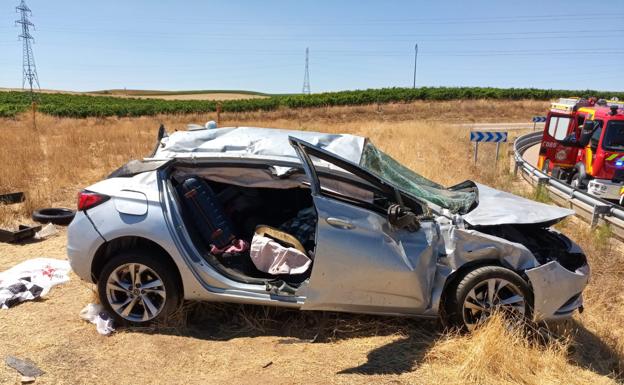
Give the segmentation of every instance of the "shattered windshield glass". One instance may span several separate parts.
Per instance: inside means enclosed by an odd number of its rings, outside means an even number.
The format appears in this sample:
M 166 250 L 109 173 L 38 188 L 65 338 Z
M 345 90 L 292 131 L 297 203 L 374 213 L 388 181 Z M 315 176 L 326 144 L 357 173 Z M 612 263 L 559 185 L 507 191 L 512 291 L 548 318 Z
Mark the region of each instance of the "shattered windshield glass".
M 449 210 L 454 213 L 464 213 L 468 211 L 476 198 L 476 193 L 471 191 L 453 191 L 425 178 L 399 163 L 388 155 L 378 149 L 372 143 L 367 143 L 364 148 L 360 164 L 360 166 L 382 179 L 415 196 L 433 203 Z

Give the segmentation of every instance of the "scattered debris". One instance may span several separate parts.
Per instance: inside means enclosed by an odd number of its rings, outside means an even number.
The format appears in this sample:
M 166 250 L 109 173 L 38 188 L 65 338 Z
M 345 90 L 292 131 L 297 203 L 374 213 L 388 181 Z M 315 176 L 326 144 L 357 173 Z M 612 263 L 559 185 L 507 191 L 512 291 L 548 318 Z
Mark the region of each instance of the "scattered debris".
M 20 380 L 21 383 L 24 384 L 29 384 L 35 382 L 36 378 L 37 377 L 26 376 L 22 376 Z
M 42 208 L 44 209 L 35 210 L 32 214 L 32 219 L 37 222 L 44 223 L 52 223 L 57 225 L 66 226 L 70 224 L 74 217 L 76 212 L 74 210 L 66 208 Z
M 19 225 L 18 230 L 14 231 L 2 229 L 0 229 L 0 242 L 10 243 L 14 243 L 26 240 L 34 237 L 37 231 L 41 230 L 41 226 L 33 226 Z
M 14 204 L 23 202 L 25 200 L 25 196 L 23 192 L 15 192 L 17 193 L 0 194 L 0 204 Z
M 269 361 L 268 363 L 262 366 L 262 368 L 267 368 L 273 364 L 273 361 Z
M 46 225 L 40 230 L 35 234 L 34 238 L 38 240 L 42 240 L 58 234 L 59 232 L 55 225 L 51 223 L 49 223 Z
M 96 329 L 100 335 L 109 335 L 115 330 L 113 327 L 113 321 L 109 314 L 106 312 L 101 304 L 96 304 L 90 303 L 83 308 L 80 312 L 80 317 L 85 320 L 91 323 L 96 325 Z
M 5 361 L 6 365 L 18 371 L 22 376 L 34 378 L 45 374 L 45 372 L 38 368 L 34 362 L 28 359 L 20 359 L 16 357 L 12 356 L 6 356 Z
M 68 261 L 48 258 L 38 258 L 25 261 L 15 266 L 10 269 L 0 273 L 0 309 L 7 309 L 23 301 L 32 300 L 45 296 L 53 286 L 69 281 L 69 275 L 70 267 Z

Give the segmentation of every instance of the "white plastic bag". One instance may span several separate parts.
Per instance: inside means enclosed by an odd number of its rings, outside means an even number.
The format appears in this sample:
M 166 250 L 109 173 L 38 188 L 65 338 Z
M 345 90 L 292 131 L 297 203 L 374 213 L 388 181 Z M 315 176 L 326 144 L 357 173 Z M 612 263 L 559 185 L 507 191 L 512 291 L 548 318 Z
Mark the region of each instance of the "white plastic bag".
M 39 231 L 35 234 L 34 238 L 38 240 L 46 239 L 47 238 L 58 234 L 59 232 L 57 228 L 51 223 L 49 223 L 46 225 Z
M 69 281 L 69 275 L 70 267 L 68 261 L 48 258 L 38 258 L 25 261 L 3 272 L 0 272 L 0 309 L 7 309 L 17 303 L 45 296 L 53 286 Z
M 105 310 L 101 304 L 96 304 L 90 303 L 81 310 L 79 314 L 82 319 L 96 325 L 96 329 L 99 334 L 104 335 L 109 335 L 115 330 L 113 327 L 113 320 Z

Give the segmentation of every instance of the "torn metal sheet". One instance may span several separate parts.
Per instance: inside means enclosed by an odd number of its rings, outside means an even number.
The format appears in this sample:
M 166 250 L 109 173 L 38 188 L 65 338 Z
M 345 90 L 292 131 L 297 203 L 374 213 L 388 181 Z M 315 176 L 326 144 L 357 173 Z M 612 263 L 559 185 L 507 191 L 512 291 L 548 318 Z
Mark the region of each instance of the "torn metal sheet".
M 473 226 L 486 226 L 506 224 L 543 224 L 549 226 L 568 216 L 574 215 L 575 211 L 534 201 L 492 188 L 478 183 L 478 203 L 477 207 L 464 216 L 463 214 L 463 220 Z
M 501 262 L 505 266 L 517 271 L 531 268 L 540 264 L 528 248 L 521 244 L 508 241 L 504 239 L 472 230 L 461 229 L 455 226 L 449 226 L 445 238 L 447 256 L 446 259 L 449 266 L 454 270 L 469 262 L 484 260 L 496 260 Z
M 209 157 L 215 154 L 226 153 L 247 156 L 273 156 L 298 160 L 296 153 L 288 142 L 288 136 L 295 136 L 321 147 L 355 163 L 359 163 L 366 138 L 347 134 L 335 134 L 249 127 L 231 127 L 209 130 L 187 131 L 178 131 L 167 137 L 161 139 L 162 146 L 156 151 L 154 158 L 169 158 L 183 156 L 187 154 Z
M 567 270 L 556 261 L 552 261 L 545 264 L 526 271 L 533 289 L 534 299 L 534 318 L 538 320 L 569 316 L 569 306 L 564 306 L 569 301 L 581 293 L 588 282 L 590 270 L 588 265 L 585 265 L 574 272 Z M 578 305 L 571 310 L 575 310 Z

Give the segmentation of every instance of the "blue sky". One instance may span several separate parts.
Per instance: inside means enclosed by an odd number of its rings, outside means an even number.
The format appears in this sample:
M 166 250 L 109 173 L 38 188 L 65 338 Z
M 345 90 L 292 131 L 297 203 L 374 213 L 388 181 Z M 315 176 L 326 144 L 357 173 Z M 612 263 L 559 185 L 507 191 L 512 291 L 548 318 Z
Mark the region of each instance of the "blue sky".
M 305 48 L 310 47 L 310 75 L 312 92 L 412 85 L 415 42 L 419 45 L 417 86 L 477 86 L 594 89 L 620 91 L 624 90 L 624 10 L 613 1 L 597 2 L 589 8 L 586 1 L 461 1 L 457 0 L 435 1 L 235 1 L 185 1 L 109 0 L 105 1 L 27 0 L 36 26 L 34 52 L 42 88 L 84 91 L 115 88 L 176 90 L 193 89 L 240 89 L 284 93 L 300 92 L 303 80 Z M 22 51 L 15 25 L 17 0 L 3 0 L 0 4 L 0 87 L 20 87 Z

